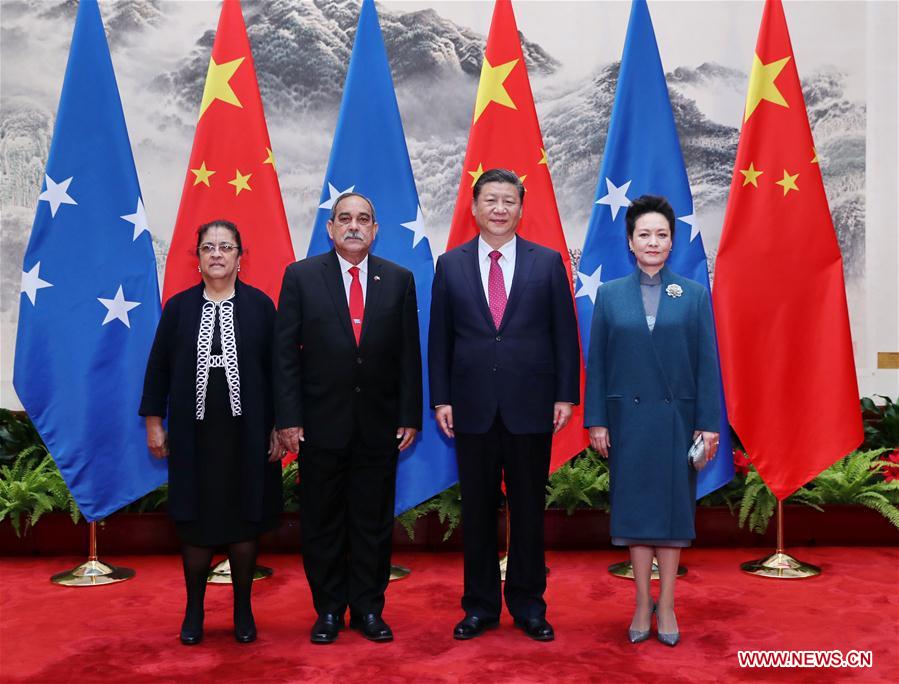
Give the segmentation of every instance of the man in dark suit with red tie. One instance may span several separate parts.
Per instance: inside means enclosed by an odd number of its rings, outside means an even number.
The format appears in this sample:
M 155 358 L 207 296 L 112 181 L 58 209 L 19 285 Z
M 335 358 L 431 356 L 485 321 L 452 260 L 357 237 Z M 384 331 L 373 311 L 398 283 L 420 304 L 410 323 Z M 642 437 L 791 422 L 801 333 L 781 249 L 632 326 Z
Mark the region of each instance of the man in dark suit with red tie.
M 510 515 L 510 541 L 504 597 L 515 624 L 534 640 L 552 641 L 554 630 L 546 619 L 543 514 L 553 432 L 565 426 L 579 397 L 579 348 L 576 321 L 569 283 L 560 254 L 516 236 L 524 199 L 524 187 L 513 171 L 494 169 L 484 172 L 474 185 L 472 211 L 481 235 L 438 258 L 433 286 L 429 336 L 430 393 L 439 426 L 448 437 L 455 439 L 462 498 L 464 553 L 464 619 L 455 626 L 455 639 L 469 639 L 498 624 L 502 603 L 496 534 L 496 515 L 501 482 L 504 478 Z
M 389 574 L 398 452 L 410 446 L 422 422 L 421 359 L 415 286 L 412 272 L 369 253 L 378 228 L 372 203 L 359 193 L 345 193 L 335 200 L 327 227 L 334 250 L 296 262 L 285 270 L 275 328 L 274 374 L 276 424 L 283 447 L 299 454 L 301 523 L 303 560 L 317 615 L 311 634 L 312 643 L 333 643 L 343 625 L 346 608 L 350 608 L 350 625 L 372 641 L 392 641 L 393 634 L 381 616 Z

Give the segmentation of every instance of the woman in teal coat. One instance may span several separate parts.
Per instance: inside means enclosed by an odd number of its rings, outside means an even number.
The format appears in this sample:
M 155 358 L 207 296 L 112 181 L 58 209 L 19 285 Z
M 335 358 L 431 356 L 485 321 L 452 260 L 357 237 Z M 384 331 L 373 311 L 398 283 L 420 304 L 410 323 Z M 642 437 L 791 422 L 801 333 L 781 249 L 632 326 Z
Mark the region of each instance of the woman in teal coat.
M 708 455 L 713 456 L 717 446 L 720 415 L 718 367 L 711 304 L 706 288 L 664 267 L 673 243 L 676 216 L 665 198 L 646 195 L 635 200 L 627 211 L 626 220 L 629 247 L 636 257 L 637 267 L 632 275 L 605 283 L 597 291 L 588 356 L 585 402 L 585 426 L 589 429 L 591 446 L 610 462 L 611 533 L 613 544 L 629 546 L 636 587 L 636 606 L 628 637 L 634 643 L 648 639 L 653 612 L 657 612 L 659 640 L 674 647 L 680 638 L 674 611 L 674 591 L 680 551 L 694 540 L 696 473 L 686 457 L 694 438 L 701 434 Z M 658 557 L 661 587 L 657 605 L 649 594 L 652 556 Z

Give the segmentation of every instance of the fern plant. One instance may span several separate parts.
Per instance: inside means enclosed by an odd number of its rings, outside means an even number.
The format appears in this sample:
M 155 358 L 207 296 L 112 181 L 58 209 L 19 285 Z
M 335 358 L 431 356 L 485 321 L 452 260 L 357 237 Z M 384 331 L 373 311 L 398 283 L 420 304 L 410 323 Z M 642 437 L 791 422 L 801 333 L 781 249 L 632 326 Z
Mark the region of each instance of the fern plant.
M 397 518 L 403 527 L 410 541 L 414 541 L 414 525 L 417 520 L 431 512 L 436 512 L 440 523 L 445 525 L 446 529 L 442 540 L 446 542 L 461 522 L 461 492 L 458 484 L 456 484 L 415 507 L 403 513 Z
M 899 528 L 899 480 L 885 481 L 882 476 L 883 471 L 889 464 L 879 458 L 890 449 L 883 448 L 871 450 L 853 452 L 820 474 L 813 482 L 813 492 L 821 503 L 846 504 L 855 504 L 865 506 L 878 512 L 890 521 L 895 527 Z
M 67 511 L 76 523 L 80 517 L 80 512 L 53 460 L 43 445 L 33 445 L 21 451 L 13 464 L 0 467 L 0 522 L 9 517 L 17 536 L 21 537 L 23 529 L 21 518 L 25 518 L 25 529 L 36 524 L 44 513 L 55 510 Z M 34 466 L 35 456 L 40 457 L 40 461 Z
M 298 468 L 298 461 L 294 460 L 282 468 L 281 476 L 282 480 L 283 508 L 284 512 L 299 512 L 299 501 Z
M 607 461 L 594 452 L 588 449 L 556 470 L 549 479 L 547 486 L 546 507 L 554 506 L 565 509 L 570 516 L 578 507 L 596 508 L 608 511 L 609 473 Z
M 761 534 L 765 533 L 772 517 L 777 503 L 777 499 L 764 482 L 756 470 L 752 468 L 746 478 L 740 506 L 738 522 L 741 529 L 748 523 L 751 531 Z M 804 504 L 821 511 L 819 497 L 813 492 L 803 486 L 785 500 L 784 504 Z

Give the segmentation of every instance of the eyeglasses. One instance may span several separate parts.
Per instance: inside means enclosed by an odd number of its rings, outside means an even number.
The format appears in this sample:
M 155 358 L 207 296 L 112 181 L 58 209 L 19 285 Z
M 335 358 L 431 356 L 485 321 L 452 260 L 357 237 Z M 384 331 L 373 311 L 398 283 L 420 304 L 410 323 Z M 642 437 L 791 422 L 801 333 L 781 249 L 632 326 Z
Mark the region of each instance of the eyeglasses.
M 199 245 L 199 250 L 202 254 L 209 255 L 218 251 L 224 255 L 227 255 L 237 249 L 237 245 L 230 243 L 221 243 L 217 244 L 206 242 Z

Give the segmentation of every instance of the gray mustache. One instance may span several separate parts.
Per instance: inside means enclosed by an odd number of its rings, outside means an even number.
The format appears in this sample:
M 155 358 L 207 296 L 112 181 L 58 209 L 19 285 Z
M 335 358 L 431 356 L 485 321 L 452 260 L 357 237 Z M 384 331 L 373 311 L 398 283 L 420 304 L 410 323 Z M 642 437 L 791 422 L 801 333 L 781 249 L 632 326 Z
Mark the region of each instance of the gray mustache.
M 344 237 L 344 241 L 351 240 L 363 240 L 363 235 L 361 231 L 353 229 L 346 232 Z

